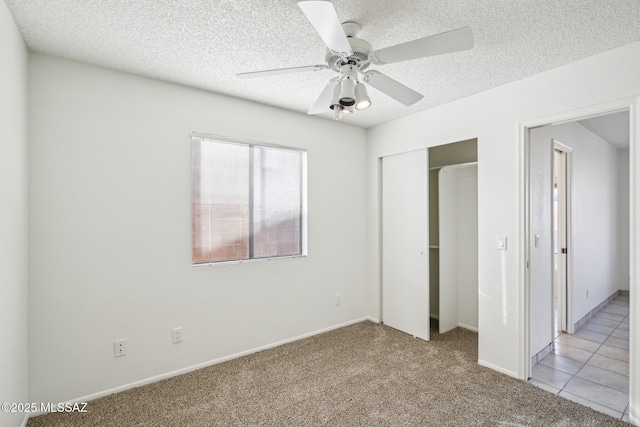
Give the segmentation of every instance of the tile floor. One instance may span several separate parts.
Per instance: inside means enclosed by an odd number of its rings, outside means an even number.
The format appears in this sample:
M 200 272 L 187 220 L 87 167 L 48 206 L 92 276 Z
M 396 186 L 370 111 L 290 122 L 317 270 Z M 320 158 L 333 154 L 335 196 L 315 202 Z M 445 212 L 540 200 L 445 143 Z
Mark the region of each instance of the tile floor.
M 595 315 L 572 335 L 562 333 L 556 338 L 554 350 L 532 367 L 532 376 L 529 382 L 555 394 L 621 419 L 628 421 L 629 363 L 629 295 L 619 295 Z

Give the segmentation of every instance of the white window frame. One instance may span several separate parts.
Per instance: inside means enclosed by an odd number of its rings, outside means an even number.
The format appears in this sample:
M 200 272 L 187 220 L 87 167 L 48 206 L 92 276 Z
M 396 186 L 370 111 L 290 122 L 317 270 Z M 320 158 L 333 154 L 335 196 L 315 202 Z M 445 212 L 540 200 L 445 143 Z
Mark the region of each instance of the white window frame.
M 301 204 L 300 241 L 301 254 L 232 260 L 205 262 L 199 263 L 193 263 L 193 252 L 191 256 L 191 263 L 193 267 L 222 265 L 250 263 L 254 262 L 305 257 L 308 257 L 307 243 L 307 150 L 300 148 L 249 140 L 231 138 L 215 135 L 196 132 L 191 132 L 189 140 L 192 148 L 194 138 L 204 139 L 218 142 L 253 147 L 253 146 L 295 151 L 301 153 Z M 191 203 L 192 217 L 191 221 L 193 221 L 193 187 L 193 163 L 191 166 Z M 253 240 L 253 225 L 250 223 L 250 227 L 249 246 Z M 249 182 L 250 193 L 253 193 L 253 182 Z M 250 200 L 250 210 L 253 210 L 253 200 Z M 191 246 L 191 250 L 193 250 L 193 237 L 192 235 Z M 253 213 L 252 211 L 249 218 L 253 219 Z M 253 159 L 249 167 L 253 167 Z M 253 256 L 251 248 L 249 256 Z M 193 223 L 191 224 L 193 232 Z

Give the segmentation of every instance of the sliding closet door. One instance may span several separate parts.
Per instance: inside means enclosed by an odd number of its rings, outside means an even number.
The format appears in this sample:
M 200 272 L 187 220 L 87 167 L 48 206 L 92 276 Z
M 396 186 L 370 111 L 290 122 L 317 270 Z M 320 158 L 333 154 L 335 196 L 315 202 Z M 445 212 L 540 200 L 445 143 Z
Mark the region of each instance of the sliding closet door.
M 429 268 L 428 245 L 428 155 L 426 149 L 384 157 L 382 162 L 382 315 L 384 324 L 425 340 L 429 340 Z

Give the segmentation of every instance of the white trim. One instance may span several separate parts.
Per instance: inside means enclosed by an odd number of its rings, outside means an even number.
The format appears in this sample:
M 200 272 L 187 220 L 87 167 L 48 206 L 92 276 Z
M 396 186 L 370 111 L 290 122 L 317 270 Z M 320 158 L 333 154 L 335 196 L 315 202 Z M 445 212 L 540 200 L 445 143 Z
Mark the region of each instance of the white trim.
M 40 414 L 25 413 L 24 416 L 23 423 L 22 421 L 21 427 L 26 427 L 30 417 L 40 415 Z
M 550 124 L 560 124 L 568 122 L 572 122 L 589 118 L 627 110 L 636 102 L 638 95 L 605 102 L 601 104 L 592 105 L 576 109 L 523 120 L 518 123 L 526 128 L 530 128 L 542 126 Z
M 474 165 L 478 165 L 478 161 L 473 161 L 475 162 L 458 163 L 439 166 L 430 167 L 428 171 L 435 170 L 439 170 L 445 168 L 454 168 L 467 166 Z M 436 147 L 430 147 L 433 148 L 438 148 Z
M 227 143 L 241 145 L 245 145 L 260 146 L 270 148 L 276 148 L 288 150 L 307 152 L 307 150 L 303 148 L 288 146 L 265 142 L 239 138 L 233 138 L 224 136 L 202 133 L 194 131 L 189 134 L 190 138 L 197 138 L 210 140 L 219 142 L 223 143 Z
M 519 374 L 517 377 L 526 381 L 531 376 L 530 339 L 530 309 L 529 305 L 530 273 L 529 265 L 530 255 L 530 250 L 529 185 L 530 178 L 529 165 L 529 128 L 523 123 L 518 123 L 518 165 L 521 172 L 518 177 L 518 182 L 521 194 L 518 200 L 518 230 L 519 236 L 524 236 L 520 244 L 520 255 L 517 260 L 519 276 L 523 283 L 522 287 L 516 287 L 516 298 L 523 315 L 517 316 L 517 326 L 519 331 L 518 338 L 518 361 L 517 365 Z
M 381 158 L 388 157 L 418 151 L 424 150 L 429 148 L 431 147 L 419 146 L 421 147 L 403 149 L 380 153 L 377 155 L 378 159 L 383 159 Z
M 184 374 L 221 363 L 269 349 L 324 333 L 341 328 L 366 321 L 371 321 L 379 324 L 379 321 L 369 316 L 360 318 L 304 334 L 247 350 L 194 365 L 169 372 L 144 379 L 88 395 L 68 400 L 63 403 L 74 403 L 87 402 L 119 392 L 153 383 L 176 376 Z M 23 427 L 25 427 L 29 417 L 33 417 L 44 414 L 44 412 L 34 412 L 27 415 L 23 423 Z
M 480 359 L 478 359 L 478 364 L 481 366 L 486 367 L 512 377 L 516 378 L 520 378 L 518 374 L 516 372 L 505 369 L 504 368 L 485 361 Z
M 554 144 L 554 148 L 564 152 L 566 153 L 570 153 L 574 150 L 572 148 L 566 145 L 554 138 L 552 138 L 552 140 Z
M 377 199 L 377 229 L 378 243 L 377 247 L 378 275 L 378 317 L 381 323 L 384 322 L 383 311 L 383 282 L 382 284 L 383 271 L 382 267 L 383 263 L 383 257 L 382 250 L 384 237 L 382 233 L 382 192 L 383 162 L 382 157 L 376 158 L 377 168 L 377 181 L 376 185 Z
M 449 144 L 471 140 L 478 139 L 477 133 L 469 134 L 456 137 L 449 137 L 433 141 L 423 141 L 410 148 L 395 149 L 391 149 L 388 151 L 380 152 L 376 154 L 377 158 L 387 157 L 388 156 L 401 154 L 413 151 L 417 151 L 423 149 L 427 149 Z
M 238 260 L 220 261 L 216 262 L 196 263 L 197 264 L 192 263 L 190 267 L 207 267 L 223 265 L 252 263 L 255 262 L 270 261 L 282 259 L 303 258 L 308 257 L 308 254 L 304 253 L 303 254 L 291 255 L 279 256 L 275 256 L 264 258 L 254 258 Z
M 458 326 L 461 328 L 469 330 L 477 333 L 478 332 L 478 328 L 473 326 L 461 323 L 458 323 Z
M 630 344 L 629 351 L 630 371 L 629 376 L 630 380 L 629 389 L 629 418 L 636 425 L 640 424 L 640 404 L 638 400 L 640 396 L 640 367 L 637 362 L 640 361 L 638 354 L 639 343 L 635 339 L 640 331 L 640 323 L 638 319 L 639 312 L 635 309 L 640 303 L 639 288 L 635 288 L 638 278 L 638 266 L 640 262 L 640 247 L 638 215 L 638 205 L 640 201 L 640 150 L 638 146 L 640 142 L 640 95 L 634 99 L 629 108 L 630 128 L 629 161 L 629 230 L 630 240 L 629 244 L 630 258 L 629 303 L 630 311 Z

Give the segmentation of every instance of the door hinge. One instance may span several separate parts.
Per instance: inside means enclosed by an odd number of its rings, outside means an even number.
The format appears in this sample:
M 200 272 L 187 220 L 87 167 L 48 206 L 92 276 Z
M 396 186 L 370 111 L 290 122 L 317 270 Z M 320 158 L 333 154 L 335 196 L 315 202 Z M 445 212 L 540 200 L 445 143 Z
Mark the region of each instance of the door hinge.
M 567 248 L 561 248 L 561 253 L 566 254 L 567 252 Z

